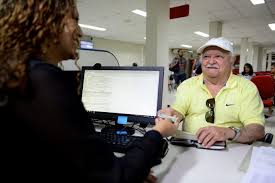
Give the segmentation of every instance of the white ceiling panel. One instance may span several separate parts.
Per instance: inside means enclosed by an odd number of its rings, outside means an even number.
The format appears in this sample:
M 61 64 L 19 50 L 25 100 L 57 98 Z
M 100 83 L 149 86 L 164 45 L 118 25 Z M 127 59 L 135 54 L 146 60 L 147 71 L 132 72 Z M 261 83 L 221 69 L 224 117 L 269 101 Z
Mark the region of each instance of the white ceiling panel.
M 178 47 L 182 44 L 192 45 L 194 50 L 195 50 L 208 39 L 199 36 L 193 33 L 195 31 L 201 31 L 209 34 L 209 22 L 218 20 L 223 22 L 223 36 L 228 37 L 236 45 L 240 44 L 241 37 L 249 37 L 250 40 L 260 45 L 266 46 L 275 45 L 275 31 L 271 31 L 267 25 L 269 23 L 275 22 L 275 0 L 266 0 L 266 4 L 254 6 L 249 0 L 170 0 L 170 7 L 178 6 L 188 3 L 190 6 L 190 13 L 188 17 L 170 20 L 168 29 L 169 31 L 169 47 Z M 142 44 L 145 44 L 145 40 L 143 39 L 146 35 L 146 18 L 135 14 L 131 13 L 132 10 L 137 9 L 146 10 L 146 0 L 78 0 L 78 7 L 80 15 L 80 23 L 107 28 L 107 31 L 102 32 L 83 29 L 84 34 L 99 37 Z

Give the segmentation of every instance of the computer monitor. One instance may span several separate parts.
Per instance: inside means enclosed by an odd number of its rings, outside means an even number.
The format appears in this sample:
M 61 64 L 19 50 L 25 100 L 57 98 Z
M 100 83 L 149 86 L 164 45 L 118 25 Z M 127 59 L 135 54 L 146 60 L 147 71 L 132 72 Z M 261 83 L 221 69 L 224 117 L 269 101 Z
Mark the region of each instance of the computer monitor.
M 106 66 L 99 69 L 100 70 L 95 70 L 91 67 L 83 67 L 81 76 L 82 84 L 82 94 L 81 98 L 85 108 L 89 112 L 93 118 L 97 119 L 112 120 L 117 121 L 118 124 L 124 124 L 128 122 L 147 124 L 153 124 L 158 110 L 161 109 L 162 103 L 163 84 L 164 68 L 162 67 L 132 67 Z

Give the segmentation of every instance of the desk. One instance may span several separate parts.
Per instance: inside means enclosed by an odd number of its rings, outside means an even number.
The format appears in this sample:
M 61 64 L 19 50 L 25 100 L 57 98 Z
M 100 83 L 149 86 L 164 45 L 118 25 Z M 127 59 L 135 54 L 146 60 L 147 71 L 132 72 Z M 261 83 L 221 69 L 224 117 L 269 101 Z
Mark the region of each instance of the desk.
M 190 147 L 182 147 L 169 144 L 169 151 L 161 164 L 153 168 L 154 173 L 158 178 L 159 183 L 225 183 L 236 183 L 240 182 L 242 177 L 245 173 L 239 170 L 239 168 L 245 156 L 251 147 L 250 145 L 241 144 L 237 144 L 230 143 L 226 151 L 219 151 L 199 149 Z

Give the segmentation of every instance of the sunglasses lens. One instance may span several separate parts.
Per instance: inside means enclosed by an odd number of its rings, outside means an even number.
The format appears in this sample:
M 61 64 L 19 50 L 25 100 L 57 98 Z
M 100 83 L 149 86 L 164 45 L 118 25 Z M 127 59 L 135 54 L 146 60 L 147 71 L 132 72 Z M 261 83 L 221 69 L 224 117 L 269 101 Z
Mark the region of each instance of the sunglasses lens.
M 205 115 L 205 118 L 207 122 L 212 123 L 214 123 L 214 111 L 210 110 L 212 111 L 208 111 Z
M 215 99 L 213 98 L 209 99 L 206 101 L 206 106 L 209 108 L 213 109 L 215 106 Z
M 213 98 L 206 100 L 206 105 L 209 109 L 210 107 L 210 111 L 206 112 L 205 117 L 206 121 L 210 123 L 214 123 L 214 113 L 215 103 L 215 99 Z

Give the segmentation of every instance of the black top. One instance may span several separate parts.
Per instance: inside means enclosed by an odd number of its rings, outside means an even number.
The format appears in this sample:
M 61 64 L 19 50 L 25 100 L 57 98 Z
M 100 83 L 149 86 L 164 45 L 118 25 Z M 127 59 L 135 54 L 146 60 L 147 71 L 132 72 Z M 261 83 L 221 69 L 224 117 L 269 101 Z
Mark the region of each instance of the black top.
M 10 183 L 14 180 L 33 182 L 53 181 L 96 182 L 104 182 L 108 183 L 117 182 L 121 183 L 126 182 L 142 182 L 148 174 L 151 167 L 156 159 L 161 148 L 162 136 L 156 131 L 151 131 L 146 133 L 142 142 L 134 148 L 130 150 L 123 158 L 117 158 L 110 149 L 108 145 L 101 141 L 99 137 L 94 134 L 88 137 L 88 128 L 89 118 L 80 99 L 77 95 L 76 90 L 70 82 L 65 76 L 63 71 L 53 65 L 34 60 L 32 60 L 28 75 L 27 89 L 25 94 L 20 94 L 16 92 L 8 94 L 8 104 L 3 106 L 3 102 L 0 102 L 0 108 L 1 124 L 0 133 L 2 138 L 1 151 L 1 161 L 2 177 L 3 179 L 6 175 Z

